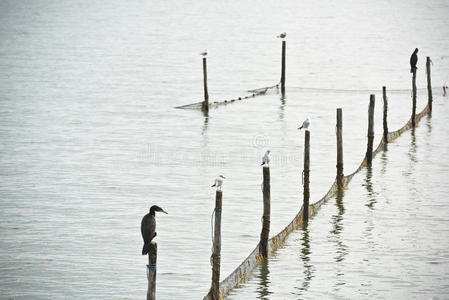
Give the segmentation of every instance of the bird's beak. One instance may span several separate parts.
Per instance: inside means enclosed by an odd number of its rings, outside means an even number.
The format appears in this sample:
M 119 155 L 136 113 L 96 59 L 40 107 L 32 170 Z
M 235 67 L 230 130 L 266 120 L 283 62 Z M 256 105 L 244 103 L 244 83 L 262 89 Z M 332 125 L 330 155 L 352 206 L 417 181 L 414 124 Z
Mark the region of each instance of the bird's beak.
M 168 214 L 165 210 L 162 210 L 163 213 Z

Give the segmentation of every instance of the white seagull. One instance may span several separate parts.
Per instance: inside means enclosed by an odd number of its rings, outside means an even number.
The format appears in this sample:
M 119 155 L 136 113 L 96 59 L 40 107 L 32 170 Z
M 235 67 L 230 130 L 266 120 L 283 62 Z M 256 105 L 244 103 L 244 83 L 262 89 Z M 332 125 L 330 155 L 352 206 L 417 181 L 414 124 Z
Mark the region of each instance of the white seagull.
M 286 32 L 284 32 L 277 36 L 277 38 L 279 38 L 284 39 L 286 36 L 287 35 Z
M 204 57 L 207 56 L 208 52 L 207 54 L 207 49 L 205 49 L 204 52 L 200 53 L 200 55 Z
M 298 129 L 302 130 L 300 129 L 304 128 L 306 130 L 308 130 L 309 127 L 311 122 L 309 117 L 307 117 L 307 118 Z
M 270 161 L 269 154 L 270 154 L 270 150 L 267 150 L 265 154 L 262 159 L 262 164 L 260 165 L 269 165 Z
M 219 175 L 215 180 L 214 184 L 210 187 L 216 187 L 217 190 L 221 189 L 222 186 L 225 178 L 223 175 Z

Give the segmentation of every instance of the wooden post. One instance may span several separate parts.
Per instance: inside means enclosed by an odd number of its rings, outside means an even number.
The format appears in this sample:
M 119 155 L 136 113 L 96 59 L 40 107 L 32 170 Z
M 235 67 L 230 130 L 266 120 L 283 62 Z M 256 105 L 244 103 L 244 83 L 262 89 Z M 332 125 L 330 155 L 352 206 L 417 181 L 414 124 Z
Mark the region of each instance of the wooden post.
M 270 228 L 270 169 L 268 165 L 263 166 L 263 209 L 262 226 L 262 230 L 260 236 L 259 249 L 259 253 L 265 258 L 267 258 L 267 247 Z
M 336 164 L 337 170 L 337 183 L 338 189 L 343 189 L 344 185 L 343 182 L 344 178 L 343 171 L 343 149 L 342 128 L 342 110 L 341 108 L 337 108 L 337 122 L 336 126 L 337 144 L 337 166 Z
M 375 95 L 371 93 L 370 98 L 369 110 L 368 127 L 368 140 L 366 156 L 367 164 L 370 165 L 372 161 L 373 146 L 374 134 L 374 115 L 375 99 Z
M 443 87 L 443 96 L 446 96 L 447 95 L 446 91 L 447 87 L 445 84 Z
M 432 94 L 431 77 L 431 61 L 429 56 L 427 56 L 426 61 L 427 80 L 428 98 L 428 103 L 430 111 L 432 111 L 432 106 L 433 98 Z
M 222 203 L 222 193 L 221 189 L 216 191 L 215 214 L 214 237 L 212 260 L 212 281 L 211 288 L 209 293 L 210 299 L 215 300 L 219 300 L 220 298 L 219 290 L 220 272 L 220 264 L 221 242 L 221 225 Z
M 157 255 L 157 243 L 153 242 L 151 242 L 149 249 L 148 255 L 149 259 L 148 270 L 148 284 L 147 295 L 146 299 L 149 300 L 155 300 L 156 298 L 156 277 Z
M 303 169 L 304 175 L 304 179 L 303 202 L 303 221 L 304 223 L 308 222 L 309 214 L 309 202 L 310 192 L 309 187 L 310 179 L 310 132 L 309 130 L 305 130 L 305 134 L 304 155 L 304 171 Z
M 383 112 L 383 138 L 385 143 L 388 143 L 388 129 L 387 120 L 388 104 L 388 100 L 386 94 L 386 88 L 384 85 L 382 89 L 383 93 L 383 105 L 384 103 Z
M 284 95 L 285 93 L 285 72 L 286 64 L 285 66 L 286 56 L 286 41 L 282 41 L 282 59 L 281 76 L 281 94 Z
M 412 86 L 412 113 L 411 122 L 413 127 L 415 127 L 416 107 L 416 95 L 417 91 L 416 84 L 416 67 L 413 71 Z
M 207 62 L 206 57 L 203 57 L 203 74 L 204 92 L 204 100 L 202 104 L 202 110 L 204 111 L 208 111 L 209 109 L 209 100 L 207 82 Z

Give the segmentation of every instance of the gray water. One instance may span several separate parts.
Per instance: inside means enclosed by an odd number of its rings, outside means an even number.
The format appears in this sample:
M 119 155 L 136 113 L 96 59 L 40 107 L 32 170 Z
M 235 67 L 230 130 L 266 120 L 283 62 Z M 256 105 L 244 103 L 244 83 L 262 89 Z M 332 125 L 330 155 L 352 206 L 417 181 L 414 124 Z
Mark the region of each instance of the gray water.
M 348 1 L 343 4 L 332 1 L 277 1 L 225 3 L 218 1 L 111 2 L 94 0 L 73 2 L 51 1 L 0 1 L 0 298 L 5 299 L 142 299 L 146 292 L 145 257 L 141 255 L 140 218 L 156 203 L 170 213 L 158 217 L 158 262 L 157 293 L 159 299 L 199 299 L 207 293 L 210 285 L 210 218 L 214 203 L 213 179 L 220 173 L 227 177 L 223 191 L 222 248 L 222 278 L 229 274 L 253 250 L 259 239 L 262 209 L 260 158 L 267 148 L 272 151 L 271 176 L 272 210 L 271 235 L 277 233 L 294 217 L 302 202 L 301 170 L 304 136 L 295 128 L 307 115 L 312 118 L 311 202 L 325 195 L 335 176 L 335 108 L 343 107 L 345 174 L 354 171 L 363 157 L 366 145 L 367 109 L 370 91 L 376 94 L 375 145 L 381 136 L 381 85 L 398 92 L 389 93 L 389 130 L 400 128 L 410 116 L 410 77 L 408 59 L 415 46 L 420 48 L 417 87 L 425 88 L 425 55 L 433 58 L 432 81 L 436 88 L 449 81 L 449 4 L 445 1 Z M 426 299 L 433 295 L 448 299 L 447 215 L 448 165 L 445 161 L 449 146 L 445 127 L 448 105 L 439 88 L 434 90 L 435 111 L 431 119 L 423 119 L 413 136 L 407 132 L 376 159 L 371 172 L 357 174 L 342 198 L 326 203 L 305 231 L 296 231 L 268 265 L 256 270 L 252 280 L 232 293 L 231 299 L 373 298 Z M 245 96 L 245 90 L 275 84 L 280 76 L 280 41 L 274 36 L 287 30 L 287 92 L 285 100 L 275 93 L 213 109 L 207 118 L 197 111 L 172 109 L 176 106 L 202 100 L 201 50 L 208 49 L 209 90 L 211 101 Z M 426 105 L 426 90 L 418 90 L 418 112 Z M 322 90 L 305 90 L 301 87 L 364 91 L 338 93 Z

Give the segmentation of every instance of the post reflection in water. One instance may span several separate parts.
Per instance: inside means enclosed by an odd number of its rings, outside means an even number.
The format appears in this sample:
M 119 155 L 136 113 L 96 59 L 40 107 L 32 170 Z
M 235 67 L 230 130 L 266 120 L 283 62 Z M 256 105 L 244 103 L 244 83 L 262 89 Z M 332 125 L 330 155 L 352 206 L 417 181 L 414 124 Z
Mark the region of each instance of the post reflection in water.
M 344 261 L 345 257 L 348 253 L 348 248 L 344 243 L 341 234 L 344 228 L 343 223 L 343 217 L 345 210 L 343 202 L 344 194 L 344 189 L 337 192 L 335 204 L 337 208 L 337 213 L 332 216 L 332 228 L 330 232 L 329 240 L 335 244 L 335 254 L 334 258 L 335 262 L 336 277 L 337 281 L 333 289 L 335 292 L 339 291 L 340 287 L 345 284 L 342 276 L 344 275 L 340 267 L 340 263 Z
M 257 277 L 259 280 L 257 291 L 258 296 L 257 299 L 266 300 L 270 300 L 269 295 L 273 293 L 269 290 L 270 284 L 269 275 L 269 273 L 270 275 L 268 263 L 269 264 L 268 260 L 264 260 L 264 262 L 260 265 L 259 270 L 259 275 L 258 273 Z
M 284 114 L 286 103 L 286 97 L 283 95 L 281 95 L 280 100 L 281 103 L 279 109 L 279 117 L 280 121 L 284 121 Z
M 294 288 L 298 290 L 298 296 L 305 295 L 310 286 L 311 281 L 314 276 L 314 269 L 310 261 L 311 250 L 310 247 L 310 239 L 308 225 L 304 223 L 301 231 L 302 235 L 300 239 L 301 243 L 300 252 L 300 259 L 302 260 L 304 269 L 303 276 L 302 285 L 297 285 L 299 286 Z
M 371 165 L 367 165 L 366 170 L 366 175 L 364 183 L 362 185 L 366 188 L 367 192 L 368 204 L 364 204 L 373 211 L 374 207 L 375 203 L 377 203 L 376 196 L 377 193 L 373 190 L 372 179 L 372 167 Z
M 202 128 L 201 134 L 203 135 L 207 132 L 209 119 L 209 112 L 204 110 L 203 112 L 202 110 L 202 113 L 204 117 L 204 122 Z
M 416 154 L 417 150 L 416 137 L 415 132 L 415 128 L 412 128 L 411 131 L 411 136 L 410 149 L 408 153 L 408 154 L 410 161 L 414 164 L 410 164 L 411 169 L 415 164 L 417 161 Z M 414 170 L 409 170 L 412 171 Z

